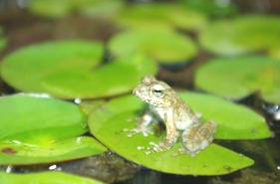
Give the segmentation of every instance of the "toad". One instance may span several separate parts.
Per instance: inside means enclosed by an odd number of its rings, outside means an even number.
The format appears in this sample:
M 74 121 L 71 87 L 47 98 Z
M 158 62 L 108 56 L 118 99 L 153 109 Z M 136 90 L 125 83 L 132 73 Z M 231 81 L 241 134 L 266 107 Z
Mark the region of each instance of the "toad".
M 160 143 L 159 146 L 163 150 L 170 149 L 177 141 L 180 136 L 180 138 L 184 149 L 188 154 L 194 155 L 205 148 L 213 141 L 214 135 L 216 128 L 216 123 L 212 122 L 213 121 L 203 122 L 200 114 L 193 111 L 176 93 L 167 83 L 157 80 L 152 76 L 146 76 L 138 86 L 133 90 L 133 94 L 135 95 L 143 101 L 149 104 L 149 110 L 142 116 L 138 126 L 135 130 L 142 132 L 145 136 L 150 132 L 149 125 L 156 120 L 158 122 L 164 122 L 166 129 L 166 136 L 165 140 Z

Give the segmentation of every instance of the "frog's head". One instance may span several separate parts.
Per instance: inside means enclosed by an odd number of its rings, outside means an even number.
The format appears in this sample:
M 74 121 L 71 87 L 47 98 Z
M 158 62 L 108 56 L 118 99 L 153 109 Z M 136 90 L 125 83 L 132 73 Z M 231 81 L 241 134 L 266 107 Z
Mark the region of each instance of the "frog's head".
M 156 80 L 153 76 L 145 76 L 139 85 L 133 90 L 133 94 L 135 95 L 142 100 L 156 107 L 166 107 L 170 106 L 172 102 L 172 98 L 174 97 L 174 92 L 172 88 L 167 84 L 164 82 Z

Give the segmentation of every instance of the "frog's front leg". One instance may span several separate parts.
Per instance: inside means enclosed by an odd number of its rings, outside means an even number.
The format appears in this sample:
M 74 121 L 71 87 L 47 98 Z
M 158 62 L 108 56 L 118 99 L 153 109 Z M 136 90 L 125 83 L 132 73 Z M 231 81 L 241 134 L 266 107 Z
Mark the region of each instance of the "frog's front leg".
M 164 149 L 168 149 L 172 147 L 176 142 L 178 138 L 179 133 L 178 132 L 176 126 L 176 122 L 174 117 L 174 113 L 172 109 L 170 109 L 166 112 L 165 116 L 165 120 L 166 132 L 167 133 L 165 141 L 160 143 L 160 147 L 162 147 Z
M 152 131 L 149 127 L 149 126 L 154 120 L 155 119 L 153 114 L 149 111 L 147 110 L 140 118 L 138 121 L 137 127 L 131 130 L 130 135 L 133 135 L 138 133 L 142 133 L 144 137 L 145 136 L 148 136 Z

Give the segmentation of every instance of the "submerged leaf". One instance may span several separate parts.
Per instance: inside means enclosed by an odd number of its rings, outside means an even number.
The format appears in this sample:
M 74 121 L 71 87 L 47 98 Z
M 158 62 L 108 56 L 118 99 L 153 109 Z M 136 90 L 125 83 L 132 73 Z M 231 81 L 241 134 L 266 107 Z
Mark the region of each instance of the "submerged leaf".
M 212 52 L 223 55 L 235 55 L 247 53 L 249 52 L 267 49 L 278 44 L 278 40 L 280 39 L 280 18 L 275 16 L 248 15 L 246 16 L 241 16 L 233 20 L 220 20 L 213 23 L 203 30 L 199 36 L 199 40 L 203 47 Z
M 112 96 L 130 91 L 144 75 L 156 73 L 156 65 L 151 60 L 141 56 L 133 56 L 122 58 L 118 58 L 116 61 L 105 64 L 101 64 L 101 59 L 103 55 L 103 47 L 100 43 L 81 41 L 62 41 L 60 42 L 50 42 L 27 47 L 17 51 L 6 57 L 3 62 L 1 68 L 1 74 L 4 80 L 14 87 L 21 90 L 29 92 L 41 92 L 48 93 L 55 96 L 66 99 L 81 98 L 94 98 Z
M 228 97 L 233 98 L 242 98 L 255 92 L 259 92 L 263 99 L 269 102 L 274 103 L 280 103 L 280 62 L 276 60 L 267 57 L 257 56 L 243 56 L 245 57 L 231 58 L 221 58 L 215 59 L 198 69 L 196 76 L 195 81 L 197 87 L 209 92 Z
M 143 104 L 140 100 L 133 96 L 126 96 L 101 104 L 95 105 L 94 103 L 89 119 L 89 124 L 91 133 L 112 150 L 126 158 L 150 168 L 164 172 L 179 174 L 206 175 L 216 175 L 229 173 L 248 166 L 252 165 L 253 161 L 249 158 L 217 145 L 213 144 L 193 157 L 187 154 L 182 154 L 176 155 L 180 145 L 176 144 L 172 149 L 162 152 L 151 153 L 148 147 L 155 143 L 159 143 L 163 138 L 162 136 L 150 135 L 145 137 L 141 133 L 130 137 L 129 130 L 136 128 L 137 114 L 143 108 Z M 214 106 L 218 108 L 220 103 L 229 103 L 225 107 L 233 105 L 229 102 L 224 102 L 220 99 L 216 99 L 215 103 L 215 97 L 211 97 L 201 95 L 201 100 L 199 94 L 183 94 L 183 99 L 194 99 L 190 104 L 197 110 L 202 109 L 202 114 L 206 110 L 202 108 L 204 104 L 200 102 L 205 99 L 209 101 L 213 100 L 212 105 L 209 110 L 210 113 L 205 116 L 206 118 L 222 116 L 223 111 L 219 111 L 221 114 L 210 114 Z M 229 124 L 226 126 L 227 121 L 218 121 L 218 132 L 221 125 L 221 131 L 225 131 L 225 133 L 217 133 L 217 136 L 229 138 L 231 133 L 231 127 L 237 127 L 234 125 Z M 232 137 L 236 138 L 236 130 L 233 129 Z M 231 117 L 226 117 L 229 119 L 236 116 L 234 113 Z M 208 109 L 210 103 L 206 102 Z M 253 114 L 252 112 L 248 112 L 249 116 Z M 200 108 L 198 104 L 202 104 Z M 246 130 L 249 127 L 245 126 Z
M 152 58 L 160 62 L 168 63 L 179 62 L 187 62 L 196 55 L 197 49 L 195 45 L 190 38 L 173 32 L 168 30 L 160 30 L 156 29 L 150 30 L 143 30 L 133 30 L 119 33 L 112 38 L 109 43 L 109 48 L 113 55 L 117 56 L 121 56 L 135 54 L 143 54 Z
M 20 174 L 4 173 L 0 173 L 0 183 L 7 184 L 23 184 L 21 183 L 28 184 L 105 184 L 105 183 L 91 179 L 77 176 L 74 175 L 55 171 L 57 172 L 46 172 L 27 174 Z

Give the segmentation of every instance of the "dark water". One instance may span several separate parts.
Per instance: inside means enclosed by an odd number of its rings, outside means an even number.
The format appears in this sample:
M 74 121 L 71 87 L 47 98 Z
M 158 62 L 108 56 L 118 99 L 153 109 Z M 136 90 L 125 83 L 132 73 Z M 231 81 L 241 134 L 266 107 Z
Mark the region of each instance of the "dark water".
M 267 120 L 269 126 L 274 134 L 273 138 L 261 140 L 245 141 L 215 141 L 218 143 L 250 157 L 256 162 L 252 167 L 223 176 L 184 176 L 167 174 L 154 171 L 142 167 L 125 160 L 113 153 L 107 153 L 101 156 L 62 163 L 56 163 L 44 165 L 24 166 L 10 167 L 12 166 L 0 166 L 0 170 L 5 170 L 8 172 L 24 172 L 48 170 L 60 170 L 100 179 L 121 184 L 195 184 L 199 183 L 220 184 L 256 184 L 280 184 L 280 106 L 273 104 L 264 103 L 257 95 L 257 93 L 236 102 L 245 105 L 263 115 Z M 23 1 L 0 1 L 0 23 L 5 29 L 5 33 L 8 38 L 8 46 L 0 55 L 0 59 L 9 53 L 20 47 L 47 40 L 57 40 L 71 38 L 81 38 L 91 40 L 98 40 L 105 41 L 119 29 L 112 27 L 111 23 L 102 21 L 97 19 L 92 24 L 92 19 L 76 16 L 72 16 L 58 20 L 50 20 L 34 16 L 21 8 L 25 6 Z M 189 64 L 177 66 L 161 66 L 158 78 L 166 81 L 176 88 L 181 89 L 193 89 L 193 78 L 196 68 L 205 62 L 214 55 L 201 50 L 199 55 Z M 240 1 L 236 0 L 243 12 L 251 12 L 256 11 L 270 13 L 280 12 L 280 1 L 259 1 L 255 0 Z M 16 91 L 0 80 L 0 92 L 2 95 L 15 93 Z M 196 33 L 184 33 L 191 35 L 194 40 L 196 39 Z M 104 58 L 104 61 L 109 61 L 111 57 L 107 54 Z M 13 6 L 17 3 L 17 7 Z

